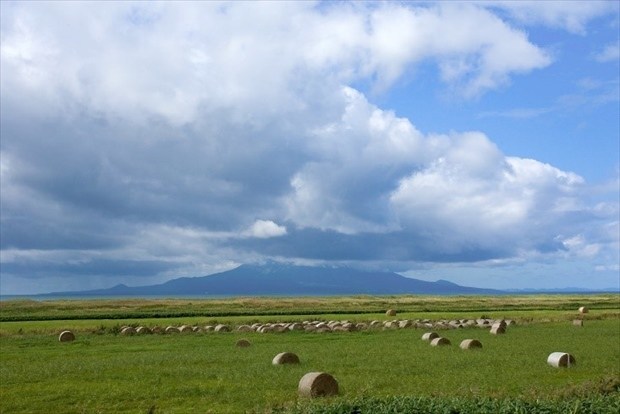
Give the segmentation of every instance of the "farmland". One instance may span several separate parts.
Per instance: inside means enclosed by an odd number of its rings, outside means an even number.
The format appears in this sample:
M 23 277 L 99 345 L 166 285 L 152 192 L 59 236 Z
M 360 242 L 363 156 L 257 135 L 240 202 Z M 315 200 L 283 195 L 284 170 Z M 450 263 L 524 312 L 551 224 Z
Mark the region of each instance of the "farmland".
M 564 412 L 617 412 L 620 407 L 620 296 L 616 295 L 548 296 L 474 297 L 426 297 L 404 296 L 386 297 L 181 300 L 9 301 L 0 302 L 0 380 L 2 413 L 49 412 L 205 413 L 270 412 Z M 383 329 L 383 322 L 394 320 L 427 321 L 479 319 L 484 317 L 515 320 L 504 335 L 491 335 L 488 330 L 474 325 L 458 328 L 438 327 L 437 332 L 451 341 L 451 346 L 433 347 L 420 339 L 426 328 Z M 240 325 L 310 321 L 366 323 L 376 319 L 382 326 L 349 332 L 326 332 L 288 331 L 280 333 L 237 332 L 234 328 Z M 297 383 L 306 372 L 325 371 L 337 378 L 340 389 L 339 396 L 309 401 L 297 396 Z M 121 336 L 121 326 L 179 326 L 185 324 L 202 328 L 199 332 Z M 552 368 L 545 362 L 548 355 L 558 350 L 575 356 L 577 364 L 569 368 Z M 271 361 L 278 352 L 293 352 L 300 357 L 300 364 L 273 367 Z M 482 341 L 483 349 L 462 351 L 457 344 L 468 337 Z M 590 309 L 581 328 L 572 324 L 578 306 L 586 303 Z M 57 333 L 67 328 L 76 333 L 76 341 L 60 344 Z M 232 332 L 205 332 L 205 327 L 221 323 L 231 326 Z M 235 348 L 235 342 L 243 337 L 251 342 L 251 347 Z M 388 307 L 398 310 L 397 316 L 385 316 Z

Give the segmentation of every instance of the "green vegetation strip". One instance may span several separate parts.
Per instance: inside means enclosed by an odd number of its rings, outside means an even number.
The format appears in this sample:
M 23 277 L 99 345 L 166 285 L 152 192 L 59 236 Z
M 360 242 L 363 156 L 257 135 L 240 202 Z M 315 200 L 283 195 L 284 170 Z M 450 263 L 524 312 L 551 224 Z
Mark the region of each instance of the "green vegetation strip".
M 412 295 L 390 296 L 315 297 L 301 298 L 275 298 L 271 297 L 257 298 L 207 299 L 106 299 L 84 300 L 16 300 L 0 301 L 0 322 L 48 320 L 136 319 L 143 318 L 208 317 L 277 315 L 358 315 L 379 313 L 391 308 L 396 309 L 399 313 L 468 312 L 500 312 L 533 310 L 572 311 L 585 304 L 592 310 L 620 309 L 620 294 L 600 294 L 598 295 L 525 295 L 503 296 L 422 296 Z

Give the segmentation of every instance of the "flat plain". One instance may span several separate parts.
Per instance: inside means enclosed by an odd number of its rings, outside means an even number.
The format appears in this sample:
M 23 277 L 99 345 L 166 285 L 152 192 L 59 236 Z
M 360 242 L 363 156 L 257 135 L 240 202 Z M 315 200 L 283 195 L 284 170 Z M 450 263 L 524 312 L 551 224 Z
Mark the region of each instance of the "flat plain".
M 375 413 L 388 412 L 618 412 L 620 408 L 620 294 L 599 295 L 477 296 L 440 297 L 408 296 L 378 297 L 197 299 L 21 301 L 0 301 L 0 413 L 194 413 L 293 412 Z M 292 331 L 263 333 L 236 331 L 239 325 L 346 320 L 353 324 L 379 322 L 375 327 L 353 331 L 323 332 Z M 311 400 L 297 396 L 297 385 L 303 374 L 314 371 L 328 372 L 338 379 L 339 396 Z M 197 326 L 200 331 L 176 334 L 121 335 L 122 326 L 162 326 Z M 514 321 L 503 335 L 491 335 L 488 328 L 476 324 L 450 329 L 449 320 L 475 320 L 483 318 Z M 560 351 L 572 354 L 577 364 L 568 368 L 554 368 L 547 364 L 547 355 Z M 279 352 L 295 352 L 301 363 L 274 367 L 270 361 Z M 431 329 L 451 341 L 451 346 L 432 347 L 420 338 Z M 479 339 L 483 349 L 461 350 L 458 344 L 465 339 Z M 77 340 L 60 344 L 57 334 L 66 329 L 74 332 Z M 385 328 L 388 321 L 411 321 L 406 328 Z M 205 327 L 226 324 L 232 332 L 214 332 Z M 251 342 L 250 348 L 235 347 L 236 341 L 243 338 Z M 578 314 L 578 306 L 589 306 L 588 314 Z M 386 309 L 396 309 L 396 316 L 385 316 Z M 429 329 L 422 324 L 446 322 Z M 572 324 L 574 319 L 583 319 L 583 327 Z

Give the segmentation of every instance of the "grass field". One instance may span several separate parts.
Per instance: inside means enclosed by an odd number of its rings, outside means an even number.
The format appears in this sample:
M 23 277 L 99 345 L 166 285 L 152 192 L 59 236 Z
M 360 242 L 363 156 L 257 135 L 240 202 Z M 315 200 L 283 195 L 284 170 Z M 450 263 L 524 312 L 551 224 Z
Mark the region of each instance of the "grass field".
M 2 313 L 9 309 L 12 322 L 0 322 L 0 413 L 149 413 L 334 412 L 348 413 L 415 412 L 617 412 L 620 408 L 620 310 L 619 295 L 594 297 L 578 296 L 579 304 L 570 297 L 527 297 L 503 307 L 499 301 L 492 310 L 485 307 L 486 298 L 453 298 L 456 309 L 449 309 L 449 299 L 443 298 L 439 310 L 419 311 L 417 306 L 431 307 L 432 298 L 415 298 L 415 309 L 404 306 L 410 298 L 363 298 L 368 309 L 394 307 L 401 310 L 396 319 L 433 318 L 448 316 L 511 318 L 519 321 L 503 335 L 491 335 L 488 330 L 473 327 L 439 332 L 452 341 L 451 347 L 435 348 L 420 339 L 424 329 L 379 330 L 323 333 L 294 332 L 280 333 L 195 333 L 168 335 L 118 336 L 120 324 L 203 324 L 215 321 L 236 324 L 254 321 L 306 320 L 300 313 L 270 315 L 262 302 L 255 315 L 246 303 L 243 314 L 232 312 L 232 316 L 195 315 L 186 317 L 121 319 L 121 315 L 134 315 L 135 310 L 98 302 L 93 305 L 95 309 L 105 308 L 110 319 L 52 320 L 50 311 L 39 320 L 18 321 L 19 312 L 10 307 L 24 304 L 2 303 Z M 309 371 L 326 371 L 338 379 L 340 396 L 310 401 L 297 397 L 297 383 Z M 356 305 L 340 298 L 322 299 L 326 311 L 340 311 L 324 315 L 313 313 L 312 319 L 386 320 L 384 313 L 358 313 Z M 545 359 L 553 351 L 570 352 L 578 363 L 567 370 L 548 366 Z M 271 361 L 276 354 L 286 351 L 296 353 L 302 361 L 298 366 L 272 366 Z M 591 310 L 583 327 L 572 326 L 576 306 L 586 301 Z M 482 350 L 464 351 L 457 346 L 465 338 L 477 338 L 484 344 Z M 57 333 L 68 328 L 75 330 L 78 338 L 72 343 L 58 343 Z M 64 312 L 71 313 L 88 305 L 88 301 L 66 302 Z M 235 341 L 245 337 L 253 343 L 250 348 L 236 348 Z M 571 310 L 552 310 L 551 299 L 559 306 L 570 302 Z M 163 302 L 159 311 L 170 315 Z M 182 303 L 174 302 L 175 309 L 182 309 Z M 229 311 L 238 305 L 229 304 Z

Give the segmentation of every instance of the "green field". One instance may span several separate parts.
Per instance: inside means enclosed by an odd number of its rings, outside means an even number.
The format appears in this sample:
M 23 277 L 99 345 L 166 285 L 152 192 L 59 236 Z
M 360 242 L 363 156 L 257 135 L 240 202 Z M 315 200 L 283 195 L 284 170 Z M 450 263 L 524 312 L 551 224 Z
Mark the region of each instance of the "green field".
M 421 297 L 379 297 L 304 299 L 282 299 L 252 299 L 219 301 L 228 305 L 216 308 L 211 301 L 160 301 L 157 311 L 162 317 L 137 318 L 136 314 L 156 307 L 157 301 L 123 301 L 1 302 L 0 331 L 0 413 L 149 413 L 338 412 L 346 413 L 405 412 L 602 412 L 617 413 L 620 409 L 620 295 L 580 296 L 531 296 L 500 298 L 470 297 L 441 298 Z M 211 332 L 125 336 L 118 334 L 121 325 L 159 326 L 188 324 L 201 326 L 217 322 L 238 325 L 242 323 L 313 320 L 341 320 L 360 321 L 402 319 L 478 318 L 483 317 L 516 319 L 505 335 L 491 335 L 488 330 L 475 327 L 436 331 L 453 342 L 449 347 L 435 348 L 420 339 L 424 329 L 365 330 L 357 332 L 215 333 Z M 326 371 L 338 379 L 340 396 L 310 401 L 297 396 L 297 383 L 309 371 Z M 578 364 L 569 368 L 556 369 L 545 363 L 548 355 L 556 350 L 573 354 Z M 297 353 L 301 361 L 300 365 L 274 366 L 270 362 L 275 355 L 285 351 Z M 457 346 L 465 338 L 477 338 L 484 344 L 482 350 L 464 351 Z M 573 326 L 577 305 L 586 304 L 590 309 L 583 327 Z M 75 342 L 59 343 L 58 332 L 71 328 L 77 335 Z M 56 319 L 52 316 L 65 317 L 81 312 L 102 317 L 91 319 Z M 252 342 L 249 348 L 234 347 L 240 337 Z M 385 317 L 387 307 L 399 310 L 397 317 Z M 309 317 L 301 312 L 315 302 Z M 201 309 L 196 314 L 183 309 Z

